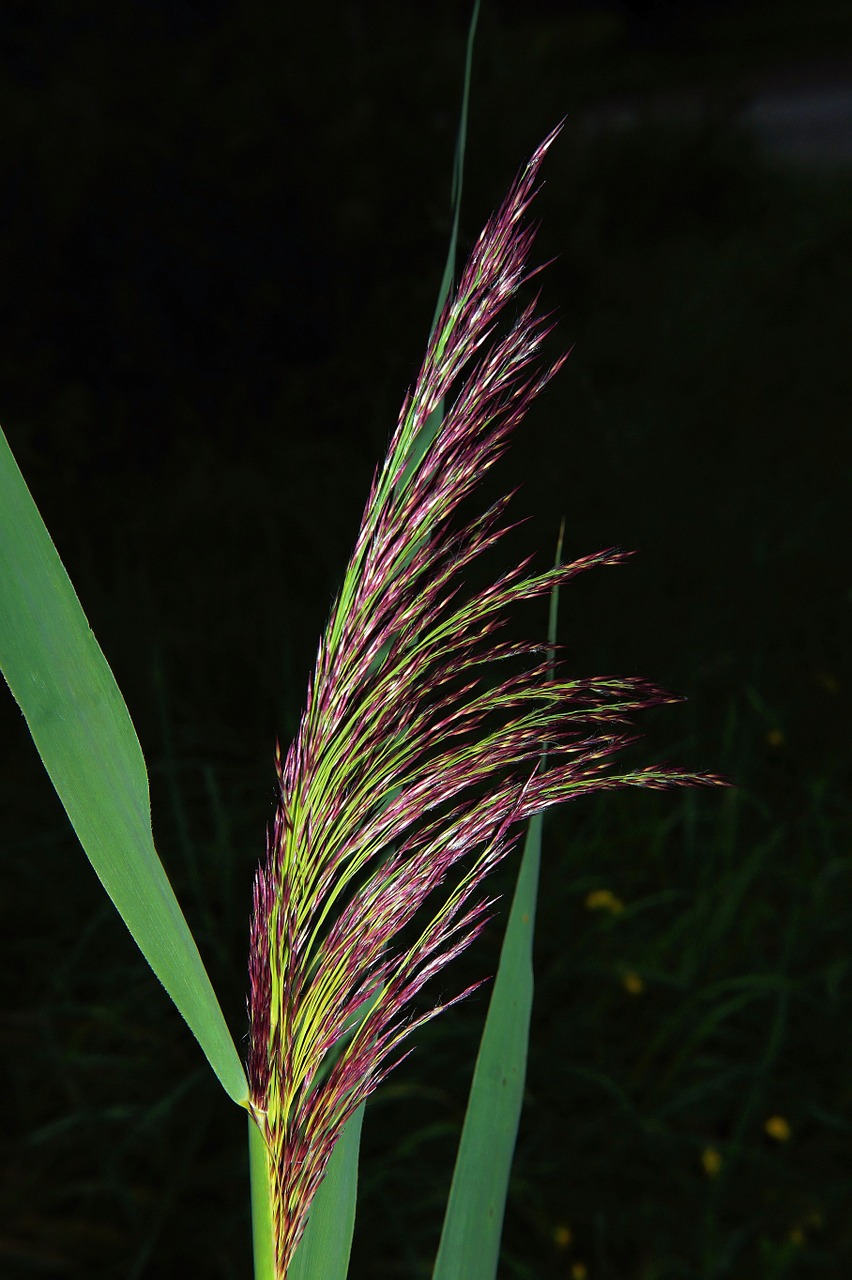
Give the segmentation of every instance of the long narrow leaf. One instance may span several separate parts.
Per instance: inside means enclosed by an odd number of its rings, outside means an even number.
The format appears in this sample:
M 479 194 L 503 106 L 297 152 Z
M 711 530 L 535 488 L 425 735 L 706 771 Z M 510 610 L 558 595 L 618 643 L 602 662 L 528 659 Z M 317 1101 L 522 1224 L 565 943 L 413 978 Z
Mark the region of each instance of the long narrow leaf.
M 326 1175 L 319 1187 L 312 1205 L 309 1225 L 288 1272 L 288 1280 L 332 1280 L 336 1277 L 345 1277 L 348 1269 L 355 1218 L 359 1148 L 365 1104 L 361 1104 L 346 1125 L 333 1150 Z
M 454 160 L 452 185 L 451 190 L 452 223 L 449 247 L 432 326 L 437 324 L 451 288 L 456 268 L 457 248 L 460 220 L 465 154 L 467 138 L 468 114 L 473 51 L 480 8 L 480 0 L 475 0 L 469 27 L 466 50 L 462 101 Z
M 494 1280 L 498 1264 L 506 1197 L 522 1107 L 534 983 L 532 953 L 541 850 L 542 816 L 539 812 L 530 819 L 518 877 L 473 1078 L 432 1280 Z M 548 641 L 555 646 L 558 603 L 558 584 L 551 591 Z M 561 564 L 562 535 L 560 531 L 555 564 Z
M 346 1280 L 354 1224 L 358 1153 L 364 1108 L 362 1104 L 344 1127 L 309 1215 L 304 1235 L 296 1251 L 290 1270 L 293 1277 L 299 1280 Z M 439 290 L 433 326 L 437 323 L 450 291 L 455 270 L 461 203 L 473 50 L 481 0 L 475 0 L 468 32 L 461 108 L 454 161 L 451 195 L 452 225 L 448 254 Z M 412 452 L 409 470 L 413 469 L 437 432 L 443 417 L 443 398 L 428 419 Z M 345 1252 L 337 1247 L 337 1236 L 325 1228 L 326 1221 L 349 1222 Z
M 494 1280 L 498 1264 L 506 1196 L 522 1106 L 533 989 L 531 956 L 540 859 L 542 814 L 530 818 L 523 857 L 478 1055 L 432 1280 Z
M 27 721 L 37 749 L 92 866 L 145 957 L 192 1030 L 228 1095 L 244 1105 L 249 1089 L 240 1059 L 192 936 L 155 849 L 151 827 L 148 779 L 142 751 L 125 703 L 2 431 L 0 431 L 0 667 Z

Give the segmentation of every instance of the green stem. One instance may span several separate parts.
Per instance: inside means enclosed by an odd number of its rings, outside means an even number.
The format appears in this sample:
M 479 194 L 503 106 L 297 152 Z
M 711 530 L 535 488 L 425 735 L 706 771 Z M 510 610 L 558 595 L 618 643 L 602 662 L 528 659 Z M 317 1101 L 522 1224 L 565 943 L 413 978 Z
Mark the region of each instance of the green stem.
M 254 1280 L 276 1280 L 271 1208 L 270 1172 L 266 1146 L 262 1135 L 254 1119 L 249 1114 L 249 1153 L 254 1271 Z

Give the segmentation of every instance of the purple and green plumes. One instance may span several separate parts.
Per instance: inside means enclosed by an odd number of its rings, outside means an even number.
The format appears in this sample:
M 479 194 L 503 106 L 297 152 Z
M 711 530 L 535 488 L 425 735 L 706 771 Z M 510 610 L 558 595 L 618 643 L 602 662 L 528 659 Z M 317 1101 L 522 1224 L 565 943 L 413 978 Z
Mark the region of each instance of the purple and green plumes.
M 542 369 L 537 358 L 550 327 L 532 302 L 522 307 L 506 333 L 496 334 L 495 321 L 531 273 L 526 262 L 535 232 L 524 222 L 540 166 L 555 133 L 540 146 L 478 239 L 457 287 L 435 325 L 419 377 L 405 402 L 384 463 L 375 475 L 353 555 L 320 645 L 297 735 L 283 759 L 277 754 L 278 802 L 264 862 L 256 876 L 251 930 L 248 1069 L 252 1109 L 268 1149 L 277 1274 L 284 1279 L 341 1126 L 400 1059 L 405 1038 L 455 1000 L 415 1013 L 412 1003 L 424 984 L 474 940 L 492 903 L 479 892 L 482 880 L 515 845 L 522 821 L 554 804 L 593 790 L 716 782 L 716 778 L 657 767 L 617 774 L 614 754 L 629 741 L 624 720 L 631 711 L 669 698 L 639 679 L 566 679 L 543 643 L 512 643 L 498 638 L 512 604 L 548 593 L 594 565 L 622 563 L 626 555 L 613 549 L 537 574 L 526 559 L 482 591 L 465 591 L 466 568 L 505 533 L 506 497 L 473 519 L 455 520 L 460 506 L 504 449 L 509 435 L 561 363 Z M 420 927 L 403 944 L 397 935 L 416 917 Z M 448 405 L 437 430 L 430 415 Z

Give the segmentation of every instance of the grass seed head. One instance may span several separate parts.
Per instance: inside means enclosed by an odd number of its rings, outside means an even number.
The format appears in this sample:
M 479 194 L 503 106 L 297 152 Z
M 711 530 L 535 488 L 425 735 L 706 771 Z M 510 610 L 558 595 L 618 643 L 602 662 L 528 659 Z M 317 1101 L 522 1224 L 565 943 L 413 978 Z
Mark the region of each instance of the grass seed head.
M 277 751 L 278 804 L 255 885 L 251 929 L 248 1072 L 254 1113 L 266 1141 L 270 1163 L 277 1270 L 284 1278 L 334 1145 L 347 1119 L 403 1056 L 403 1044 L 416 1028 L 468 992 L 426 1009 L 414 1005 L 423 987 L 479 935 L 491 905 L 480 891 L 483 880 L 514 846 L 519 824 L 537 812 L 590 791 L 628 786 L 663 787 L 716 780 L 663 767 L 618 773 L 616 754 L 631 739 L 624 729 L 631 712 L 667 697 L 641 680 L 604 677 L 570 680 L 542 643 L 506 643 L 498 635 L 513 604 L 547 594 L 593 566 L 622 563 L 625 554 L 612 548 L 537 574 L 525 560 L 483 590 L 465 592 L 465 570 L 505 534 L 505 499 L 460 524 L 457 510 L 502 452 L 511 433 L 561 363 L 541 368 L 539 349 L 550 327 L 534 300 L 522 306 L 501 335 L 496 321 L 532 272 L 527 261 L 535 232 L 525 221 L 540 168 L 557 130 L 537 150 L 484 230 L 433 330 L 418 378 L 405 401 L 385 459 L 375 475 L 350 564 L 322 637 L 297 734 L 283 758 Z M 436 431 L 432 414 L 444 402 L 448 407 Z

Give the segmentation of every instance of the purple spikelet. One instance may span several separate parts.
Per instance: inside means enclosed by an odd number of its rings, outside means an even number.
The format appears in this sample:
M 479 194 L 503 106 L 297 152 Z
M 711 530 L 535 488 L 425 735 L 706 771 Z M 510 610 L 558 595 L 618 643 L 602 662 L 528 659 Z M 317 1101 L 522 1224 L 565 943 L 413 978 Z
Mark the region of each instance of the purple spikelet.
M 561 363 L 542 370 L 535 365 L 548 325 L 531 302 L 501 337 L 493 333 L 497 316 L 525 280 L 534 231 L 523 222 L 553 132 L 539 147 L 480 236 L 458 284 L 436 324 L 419 377 L 405 402 L 385 460 L 374 478 L 356 546 L 320 645 L 298 732 L 283 760 L 277 752 L 278 808 L 255 884 L 251 930 L 248 1070 L 253 1112 L 266 1141 L 270 1162 L 277 1275 L 285 1278 L 314 1195 L 343 1124 L 399 1060 L 402 1042 L 415 1028 L 467 993 L 415 1015 L 410 1008 L 421 987 L 478 936 L 490 905 L 477 891 L 483 879 L 514 845 L 520 822 L 562 800 L 605 788 L 713 783 L 718 779 L 661 768 L 616 773 L 613 755 L 631 739 L 622 730 L 628 713 L 667 697 L 638 679 L 552 677 L 544 645 L 500 642 L 495 638 L 512 603 L 544 595 L 593 565 L 622 563 L 624 554 L 610 549 L 543 573 L 530 573 L 527 559 L 484 590 L 465 595 L 464 570 L 503 535 L 506 498 L 461 528 L 452 526 L 457 508 L 504 449 L 508 436 Z M 436 889 L 449 884 L 418 936 L 402 945 L 394 939 Z M 418 462 L 427 417 L 446 398 L 450 408 Z M 525 669 L 495 681 L 495 664 L 502 659 L 523 659 Z

